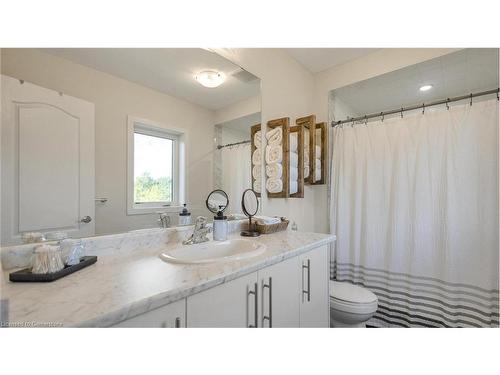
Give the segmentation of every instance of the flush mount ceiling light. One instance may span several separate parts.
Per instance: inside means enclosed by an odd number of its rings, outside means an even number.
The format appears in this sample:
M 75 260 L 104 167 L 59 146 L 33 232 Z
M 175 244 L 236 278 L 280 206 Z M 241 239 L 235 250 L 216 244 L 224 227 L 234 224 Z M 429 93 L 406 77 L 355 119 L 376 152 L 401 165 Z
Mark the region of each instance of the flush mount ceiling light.
M 425 85 L 424 85 L 419 88 L 420 91 L 424 92 L 429 90 L 433 88 L 433 85 L 429 84 Z
M 210 70 L 205 70 L 207 71 L 202 71 L 198 73 L 195 77 L 196 81 L 198 81 L 202 86 L 210 88 L 214 88 L 220 86 L 225 80 L 225 74 L 221 72 Z

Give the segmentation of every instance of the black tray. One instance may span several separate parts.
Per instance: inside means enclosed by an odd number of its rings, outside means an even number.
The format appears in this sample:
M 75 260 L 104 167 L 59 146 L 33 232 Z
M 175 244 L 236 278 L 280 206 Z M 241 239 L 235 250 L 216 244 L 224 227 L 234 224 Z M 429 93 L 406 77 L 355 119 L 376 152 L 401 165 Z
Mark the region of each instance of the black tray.
M 80 259 L 80 263 L 70 266 L 66 266 L 61 270 L 54 273 L 42 274 L 35 274 L 31 272 L 31 268 L 23 269 L 9 274 L 9 280 L 13 282 L 50 282 L 58 279 L 68 275 L 86 267 L 97 262 L 97 256 L 85 256 Z

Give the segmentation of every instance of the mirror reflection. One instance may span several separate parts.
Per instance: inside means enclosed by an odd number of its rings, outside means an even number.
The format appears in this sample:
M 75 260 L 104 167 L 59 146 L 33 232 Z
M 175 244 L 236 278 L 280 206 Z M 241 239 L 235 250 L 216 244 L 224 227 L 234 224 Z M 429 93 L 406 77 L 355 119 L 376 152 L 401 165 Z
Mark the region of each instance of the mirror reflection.
M 240 195 L 250 186 L 251 167 L 249 146 L 250 126 L 260 123 L 260 79 L 215 53 L 202 49 L 2 49 L 2 121 L 1 246 L 48 239 L 76 238 L 190 224 L 199 215 L 214 218 L 205 205 L 206 196 L 214 189 L 224 189 L 231 198 L 225 214 L 241 213 Z

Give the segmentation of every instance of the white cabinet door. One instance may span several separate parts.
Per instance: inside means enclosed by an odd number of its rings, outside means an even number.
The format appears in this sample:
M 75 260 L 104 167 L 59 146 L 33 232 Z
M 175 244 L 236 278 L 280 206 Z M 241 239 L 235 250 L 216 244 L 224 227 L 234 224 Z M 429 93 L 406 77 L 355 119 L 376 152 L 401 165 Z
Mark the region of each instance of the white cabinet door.
M 298 272 L 299 264 L 298 257 L 294 257 L 258 271 L 259 281 L 259 299 L 260 303 L 259 314 L 259 326 L 264 328 L 271 327 L 299 327 L 299 310 L 300 296 L 298 292 L 300 291 L 300 281 Z
M 194 295 L 187 298 L 187 327 L 250 327 L 255 325 L 256 320 L 257 302 L 256 294 L 257 284 L 257 273 L 253 273 L 242 277 L 212 288 Z
M 186 325 L 186 321 L 185 317 L 186 313 L 186 300 L 182 298 L 182 300 L 166 305 L 156 309 L 137 316 L 119 323 L 113 326 L 119 328 L 184 328 Z
M 324 245 L 300 256 L 301 297 L 300 298 L 300 327 L 320 327 L 329 328 L 329 284 L 328 257 L 329 253 L 328 246 Z
M 1 196 L 2 244 L 10 244 L 19 243 L 21 233 L 31 231 L 39 232 L 60 231 L 68 232 L 72 237 L 82 237 L 94 235 L 94 212 L 95 208 L 94 195 L 94 107 L 92 103 L 32 84 L 1 75 L 1 102 L 2 106 L 1 123 Z

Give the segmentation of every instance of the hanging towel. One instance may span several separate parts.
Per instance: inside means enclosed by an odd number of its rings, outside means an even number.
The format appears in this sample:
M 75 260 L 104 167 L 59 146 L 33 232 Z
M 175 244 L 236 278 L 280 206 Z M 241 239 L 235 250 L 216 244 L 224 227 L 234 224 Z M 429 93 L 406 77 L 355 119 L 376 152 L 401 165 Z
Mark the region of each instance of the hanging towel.
M 281 179 L 282 175 L 282 167 L 281 163 L 274 163 L 266 165 L 266 173 L 269 178 L 276 178 Z
M 298 167 L 298 154 L 295 152 L 290 152 L 289 155 L 290 167 Z
M 310 174 L 310 169 L 309 165 L 305 165 L 304 168 L 304 179 L 308 178 Z
M 266 182 L 266 188 L 269 193 L 278 193 L 282 191 L 283 189 L 283 183 L 281 179 L 273 178 L 269 178 Z
M 289 193 L 292 194 L 294 194 L 298 192 L 298 182 L 296 181 L 290 181 Z
M 253 165 L 257 166 L 262 164 L 262 154 L 261 150 L 257 148 L 253 153 L 252 157 L 252 161 Z
M 254 134 L 254 144 L 256 148 L 260 149 L 262 146 L 262 134 L 260 130 Z
M 317 145 L 316 144 L 315 151 L 315 157 L 319 159 L 321 159 L 321 147 Z
M 296 167 L 291 167 L 289 173 L 289 177 L 290 181 L 297 181 L 298 179 L 298 168 Z
M 283 154 L 282 149 L 282 147 L 278 145 L 269 145 L 267 146 L 266 147 L 266 163 L 268 164 L 277 163 L 281 163 L 282 161 Z
M 258 193 L 261 193 L 262 182 L 261 178 L 257 178 L 253 180 L 253 190 Z
M 289 146 L 290 152 L 297 152 L 298 144 L 298 133 L 295 132 L 290 134 L 290 144 Z
M 267 144 L 272 146 L 275 145 L 281 145 L 282 141 L 282 127 L 278 127 L 271 130 L 270 130 L 266 133 L 267 143 Z
M 262 170 L 261 165 L 255 165 L 252 169 L 252 176 L 255 178 L 261 178 L 262 174 Z

